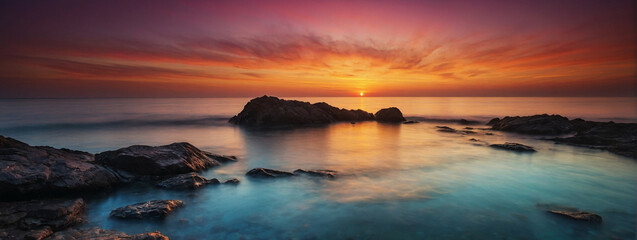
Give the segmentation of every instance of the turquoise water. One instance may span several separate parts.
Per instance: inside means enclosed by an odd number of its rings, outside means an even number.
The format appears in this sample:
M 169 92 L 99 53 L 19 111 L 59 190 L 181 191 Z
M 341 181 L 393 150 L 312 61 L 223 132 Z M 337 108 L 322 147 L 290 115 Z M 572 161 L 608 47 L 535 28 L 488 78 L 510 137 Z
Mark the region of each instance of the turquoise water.
M 223 179 L 236 177 L 242 181 L 238 186 L 211 186 L 195 191 L 166 191 L 140 183 L 120 188 L 112 192 L 85 197 L 88 202 L 87 225 L 133 233 L 160 231 L 173 239 L 613 239 L 634 239 L 636 222 L 637 161 L 602 151 L 556 144 L 528 136 L 478 130 L 476 136 L 436 132 L 436 126 L 444 125 L 460 129 L 466 126 L 446 123 L 424 122 L 411 125 L 391 125 L 368 122 L 356 124 L 342 123 L 319 127 L 271 130 L 248 130 L 228 125 L 225 119 L 241 110 L 247 99 L 80 99 L 76 100 L 0 100 L 0 133 L 32 144 L 71 148 L 95 153 L 134 144 L 160 145 L 178 141 L 187 141 L 207 151 L 238 156 L 239 161 L 203 172 L 202 176 Z M 409 118 L 460 118 L 486 120 L 494 116 L 534 114 L 548 112 L 587 119 L 625 121 L 635 120 L 634 99 L 616 98 L 598 99 L 432 98 L 326 98 L 321 100 L 336 106 L 374 111 L 379 107 L 398 106 Z M 107 218 L 111 210 L 125 205 L 154 199 L 182 199 L 187 205 L 162 221 L 124 221 Z M 270 180 L 244 178 L 245 172 L 255 166 L 286 170 L 321 168 L 336 170 L 342 175 L 333 180 L 302 177 Z M 600 214 L 604 220 L 602 224 L 575 222 L 547 214 L 545 205 L 567 206 Z M 489 148 L 484 144 L 509 142 L 532 145 L 538 153 L 522 154 Z M 482 142 L 471 142 L 470 137 Z

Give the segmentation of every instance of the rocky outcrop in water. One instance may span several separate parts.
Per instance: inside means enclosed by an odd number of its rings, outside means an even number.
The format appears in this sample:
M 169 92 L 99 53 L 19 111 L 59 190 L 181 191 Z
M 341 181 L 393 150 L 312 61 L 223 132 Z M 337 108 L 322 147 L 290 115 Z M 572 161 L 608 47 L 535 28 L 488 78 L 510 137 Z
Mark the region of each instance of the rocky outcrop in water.
M 229 179 L 223 182 L 225 184 L 235 184 L 235 185 L 240 183 L 240 180 L 236 178 L 231 178 L 233 179 Z
M 336 177 L 337 172 L 332 170 L 318 169 L 320 170 L 312 170 L 298 169 L 293 172 L 296 175 L 306 175 L 311 176 L 328 178 L 332 179 Z
M 591 222 L 600 223 L 602 222 L 602 217 L 596 214 L 588 212 L 576 211 L 568 211 L 554 210 L 550 210 L 547 212 L 554 214 L 565 217 L 575 220 Z
M 394 107 L 390 107 L 390 108 L 381 109 L 374 114 L 375 120 L 379 122 L 394 123 L 398 123 L 406 121 L 407 120 L 403 117 L 402 113 L 398 108 Z
M 237 125 L 256 126 L 296 125 L 307 124 L 324 124 L 342 121 L 363 121 L 374 120 L 374 116 L 370 113 L 360 110 L 353 110 L 341 109 L 331 106 L 326 103 L 312 103 L 293 100 L 286 100 L 268 96 L 263 96 L 250 100 L 239 114 L 231 118 L 229 122 Z
M 182 190 L 189 189 L 196 189 L 205 186 L 209 184 L 220 184 L 219 180 L 215 178 L 211 179 L 207 179 L 202 177 L 195 173 L 185 173 L 187 174 L 182 174 L 160 181 L 155 185 L 162 188 L 171 189 L 178 189 Z
M 154 146 L 136 145 L 112 151 L 103 152 L 96 155 L 96 162 L 114 168 L 141 175 L 168 175 L 185 173 L 202 171 L 208 168 L 221 165 L 223 162 L 236 161 L 236 157 L 231 157 L 216 155 L 203 151 L 188 143 L 182 142 L 161 146 L 152 147 Z
M 114 171 L 96 164 L 93 155 L 89 153 L 64 149 L 58 149 L 50 147 L 35 147 L 11 138 L 0 136 L 0 199 L 23 199 L 30 196 L 43 196 L 58 195 L 83 191 L 92 191 L 107 188 L 120 183 L 120 178 Z
M 517 143 L 512 143 L 506 142 L 508 143 L 500 144 L 491 144 L 490 147 L 506 150 L 520 152 L 536 152 L 536 151 L 533 147 Z
M 576 135 L 569 137 L 559 137 L 551 139 L 557 142 L 572 145 L 605 150 L 621 155 L 637 159 L 637 123 L 624 123 L 587 121 L 580 119 L 569 120 L 559 115 L 545 115 L 539 115 L 520 117 L 506 117 L 502 119 L 496 118 L 491 120 L 487 125 L 491 125 L 493 130 L 497 130 L 527 134 L 554 135 L 572 133 Z
M 42 239 L 51 235 L 55 232 L 84 222 L 83 215 L 86 208 L 86 205 L 82 199 L 76 199 L 74 200 L 38 200 L 19 202 L 0 202 L 0 239 Z
M 118 208 L 110 212 L 110 217 L 125 219 L 134 219 L 157 218 L 164 218 L 173 211 L 178 208 L 184 205 L 183 201 L 179 200 L 152 200 L 154 201 L 143 202 L 130 205 Z
M 446 126 L 436 126 L 437 130 L 437 131 L 442 132 L 451 133 L 466 134 L 476 134 L 476 132 L 475 131 L 467 130 L 457 130 L 453 128 Z
M 70 229 L 58 232 L 57 232 L 50 237 L 45 240 L 84 240 L 88 239 L 107 240 L 170 240 L 167 236 L 163 235 L 159 232 L 145 233 L 133 235 L 129 235 L 125 233 L 119 232 L 112 230 L 106 230 L 95 227 L 88 229 Z
M 274 178 L 287 177 L 294 176 L 294 174 L 293 173 L 284 171 L 271 169 L 263 168 L 254 168 L 247 172 L 246 175 L 250 177 L 263 178 Z

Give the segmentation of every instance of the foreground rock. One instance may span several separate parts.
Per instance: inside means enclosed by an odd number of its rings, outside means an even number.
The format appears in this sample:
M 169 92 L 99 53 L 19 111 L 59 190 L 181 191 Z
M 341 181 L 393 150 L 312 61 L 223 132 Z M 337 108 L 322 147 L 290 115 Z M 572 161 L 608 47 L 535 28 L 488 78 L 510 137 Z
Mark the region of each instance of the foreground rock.
M 547 212 L 554 214 L 572 219 L 582 221 L 601 223 L 602 221 L 602 217 L 596 214 L 588 212 L 576 211 L 568 211 L 554 210 L 550 210 Z
M 157 218 L 163 218 L 165 217 L 177 208 L 181 207 L 185 204 L 180 200 L 155 200 L 151 201 L 138 203 L 118 208 L 110 212 L 110 217 L 125 219 L 134 219 Z
M 95 227 L 88 229 L 71 229 L 57 232 L 46 240 L 82 240 L 87 239 L 110 240 L 169 240 L 169 238 L 163 235 L 159 232 L 136 234 L 138 235 L 129 235 L 125 233 L 119 232 L 112 230 L 106 230 Z
M 210 184 L 219 184 L 220 182 L 215 178 L 211 179 L 207 179 L 202 177 L 195 173 L 188 173 L 184 174 L 181 174 L 164 180 L 157 183 L 156 186 L 163 188 L 170 189 L 178 189 L 182 190 L 187 189 L 196 189 L 204 186 Z
M 112 151 L 103 152 L 96 155 L 96 162 L 118 169 L 126 171 L 131 173 L 143 175 L 168 175 L 185 173 L 202 171 L 208 168 L 221 165 L 223 162 L 236 161 L 236 157 L 229 157 L 213 154 L 203 151 L 188 143 L 182 142 L 161 146 L 152 147 L 154 146 L 136 145 Z
M 121 182 L 117 174 L 111 170 L 95 163 L 93 155 L 85 152 L 47 147 L 35 147 L 11 138 L 0 136 L 0 199 L 23 199 L 34 196 L 41 196 L 58 195 L 82 191 L 93 191 L 108 188 Z
M 492 144 L 489 146 L 495 148 L 500 149 L 513 151 L 520 152 L 536 152 L 536 151 L 533 147 L 517 143 L 512 143 L 506 142 L 508 143 L 500 144 Z
M 73 200 L 48 200 L 17 202 L 0 202 L 0 239 L 42 239 L 49 236 L 55 232 L 78 224 L 83 222 L 83 215 L 86 208 L 86 205 L 82 199 L 77 199 Z
M 287 177 L 294 176 L 294 174 L 293 173 L 284 171 L 271 169 L 263 168 L 254 168 L 247 172 L 246 175 L 251 177 L 262 178 L 274 178 Z
M 394 107 L 390 107 L 390 108 L 381 109 L 374 114 L 375 120 L 379 122 L 394 123 L 398 123 L 406 121 L 401 112 L 398 108 Z
M 557 115 L 550 115 L 545 114 L 541 115 L 537 115 L 521 117 L 504 117 L 503 119 L 495 118 L 486 123 L 491 126 L 493 130 L 497 130 L 520 133 L 527 134 L 550 135 L 555 135 L 571 133 L 575 131 L 574 127 L 567 118 Z
M 308 102 L 304 102 L 292 100 L 284 100 L 276 97 L 264 96 L 250 100 L 239 114 L 231 118 L 229 122 L 237 125 L 256 126 L 296 125 L 305 124 L 324 124 L 342 121 L 363 121 L 374 120 L 373 114 L 360 110 L 353 110 L 341 109 L 331 106 L 326 103 L 317 103 L 311 104 Z
M 323 177 L 332 179 L 336 177 L 337 172 L 332 170 L 327 170 L 323 169 L 319 170 L 310 170 L 298 169 L 293 172 L 296 175 L 306 175 L 319 177 Z

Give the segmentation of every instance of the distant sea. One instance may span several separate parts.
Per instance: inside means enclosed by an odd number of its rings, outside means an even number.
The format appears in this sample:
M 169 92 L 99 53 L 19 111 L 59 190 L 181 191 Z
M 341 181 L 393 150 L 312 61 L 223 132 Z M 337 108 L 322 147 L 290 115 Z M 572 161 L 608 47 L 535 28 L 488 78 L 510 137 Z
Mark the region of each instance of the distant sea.
M 637 122 L 637 98 L 431 98 L 427 97 L 383 98 L 367 97 L 327 98 L 286 98 L 312 102 L 326 102 L 337 107 L 373 112 L 386 107 L 397 106 L 408 119 L 421 120 L 419 124 L 391 125 L 369 122 L 270 130 L 251 130 L 230 125 L 226 121 L 241 110 L 249 98 L 109 99 L 0 99 L 0 134 L 32 144 L 74 149 L 96 153 L 136 144 L 157 145 L 186 141 L 206 151 L 237 156 L 240 161 L 201 173 L 204 177 L 240 178 L 239 186 L 217 186 L 186 193 L 162 190 L 141 184 L 123 187 L 113 192 L 86 197 L 88 204 L 88 227 L 93 226 L 133 233 L 138 233 L 158 230 L 173 239 L 463 239 L 635 239 L 637 161 L 604 151 L 556 144 L 535 137 L 485 130 L 483 124 L 468 126 L 437 120 L 454 119 L 476 120 L 485 123 L 493 117 L 518 116 L 547 113 L 598 121 Z M 182 199 L 187 206 L 162 221 L 120 221 L 108 218 L 109 210 L 129 204 L 154 199 Z M 300 168 L 337 170 L 343 175 L 335 180 L 304 178 L 272 180 L 257 180 L 244 177 L 246 171 L 257 166 L 291 171 Z M 600 214 L 605 221 L 598 225 L 570 221 L 545 213 L 546 206 L 567 206 Z M 539 151 L 530 155 L 491 149 L 485 144 L 515 142 L 533 146 Z M 473 127 L 477 134 L 467 135 L 438 132 L 436 126 L 459 128 Z

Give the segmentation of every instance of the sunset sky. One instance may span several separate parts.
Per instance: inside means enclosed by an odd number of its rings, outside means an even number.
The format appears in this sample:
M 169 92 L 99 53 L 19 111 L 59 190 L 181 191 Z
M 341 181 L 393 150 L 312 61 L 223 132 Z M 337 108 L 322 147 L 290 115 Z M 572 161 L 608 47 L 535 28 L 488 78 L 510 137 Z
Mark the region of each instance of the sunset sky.
M 280 96 L 358 96 L 361 91 L 367 96 L 636 96 L 636 50 L 635 1 L 555 1 L 415 1 L 1 1 L 0 10 L 0 98 L 35 97 L 249 97 L 266 94 Z

